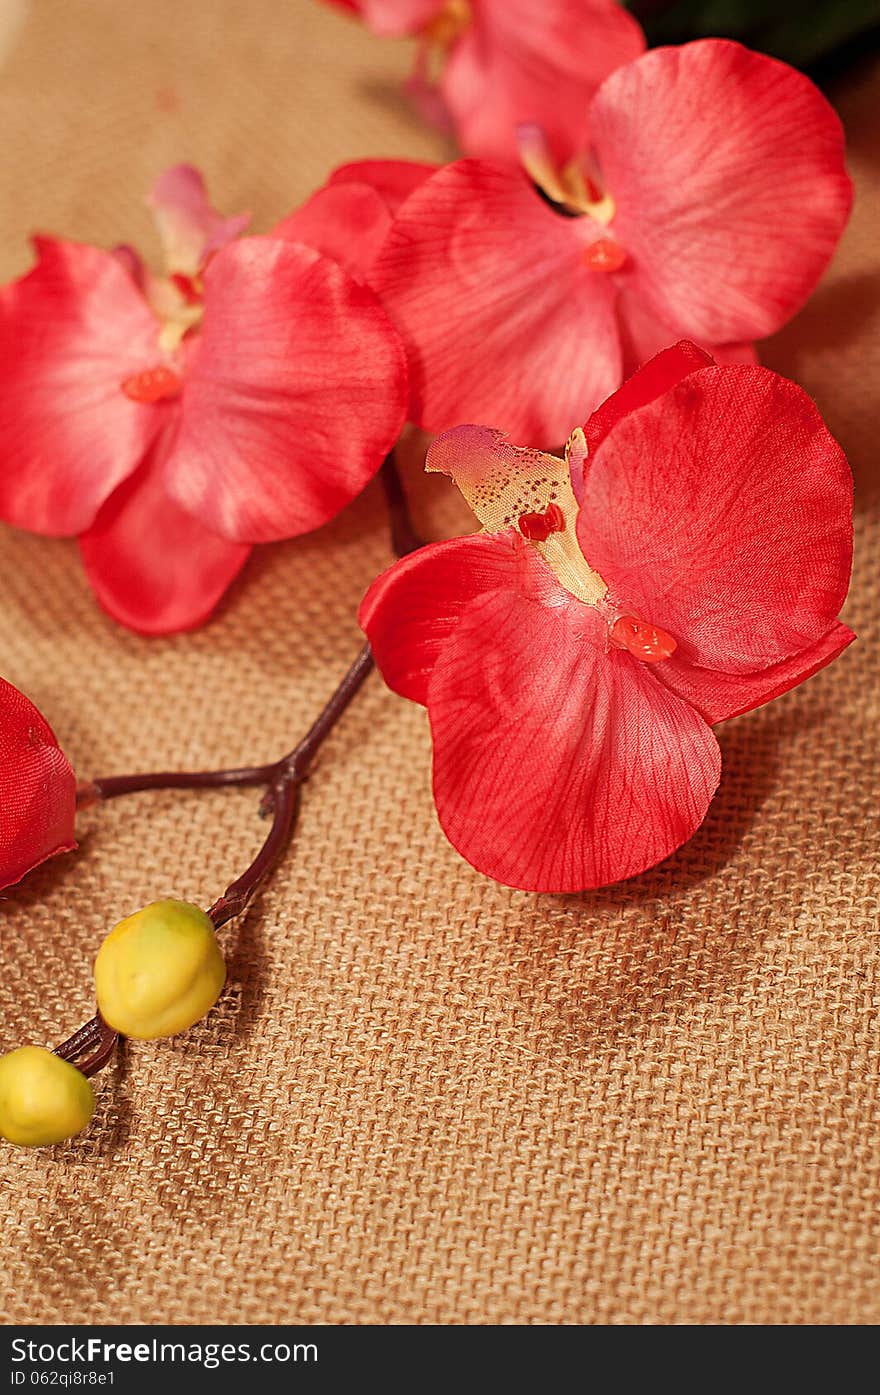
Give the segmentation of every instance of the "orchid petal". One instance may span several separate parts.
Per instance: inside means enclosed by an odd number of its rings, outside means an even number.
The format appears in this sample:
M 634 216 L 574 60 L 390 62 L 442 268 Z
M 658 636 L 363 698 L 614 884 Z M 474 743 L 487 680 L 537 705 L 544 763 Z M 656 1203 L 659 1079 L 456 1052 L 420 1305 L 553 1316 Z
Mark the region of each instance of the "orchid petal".
M 591 566 L 603 576 L 622 611 L 662 627 L 677 640 L 681 659 L 726 673 L 747 674 L 772 666 L 819 641 L 836 617 L 846 596 L 852 552 L 852 482 L 846 459 L 803 390 L 761 367 L 704 368 L 686 377 L 666 393 L 619 420 L 593 454 L 578 524 L 581 546 Z
M 831 663 L 854 641 L 856 635 L 847 627 L 836 620 L 815 643 L 776 664 L 750 674 L 733 674 L 696 666 L 678 653 L 654 668 L 656 678 L 700 712 L 708 722 L 713 724 L 748 712 L 784 694 Z
M 698 369 L 714 366 L 710 355 L 689 341 L 683 340 L 664 349 L 646 362 L 634 373 L 591 414 L 584 427 L 589 452 L 594 452 L 617 423 L 636 409 L 655 400 Z
M 18 526 L 49 535 L 75 535 L 90 525 L 103 501 L 138 464 L 166 419 L 166 408 L 133 403 L 122 391 L 122 381 L 160 362 L 159 327 L 119 257 L 87 246 L 44 238 L 37 241 L 39 262 L 27 275 L 0 290 L 0 354 L 4 373 L 0 412 L 3 464 L 0 473 L 0 517 Z
M 670 339 L 684 334 L 704 345 L 760 338 L 777 330 L 807 298 L 828 263 L 846 221 L 851 201 L 851 186 L 844 167 L 842 129 L 834 110 L 806 77 L 781 62 L 728 41 L 711 39 L 652 50 L 613 73 L 603 84 L 590 107 L 591 136 L 604 181 L 617 206 L 612 230 L 631 258 L 628 287 L 670 330 Z
M 359 623 L 366 634 L 385 682 L 402 696 L 426 705 L 428 682 L 440 652 L 470 602 L 486 592 L 522 585 L 523 571 L 531 566 L 524 544 L 511 536 L 470 535 L 423 547 L 389 568 L 369 588 L 359 610 Z
M 250 224 L 250 213 L 225 218 L 214 210 L 209 201 L 203 176 L 196 168 L 182 163 L 165 171 L 155 182 L 146 200 L 153 214 L 163 248 L 167 271 L 193 277 L 200 271 L 207 257 L 241 235 Z
M 335 169 L 327 181 L 329 186 L 353 183 L 370 185 L 380 196 L 393 215 L 414 190 L 439 169 L 439 165 L 407 160 L 363 160 L 348 163 Z
M 146 463 L 109 498 L 92 526 L 79 540 L 87 576 L 103 608 L 119 623 L 142 634 L 161 635 L 195 628 L 206 620 L 247 559 L 251 549 L 210 532 L 200 521 L 184 511 L 167 495 L 162 480 L 162 449 L 154 451 Z
M 623 350 L 624 373 L 628 377 L 637 371 L 639 367 L 664 350 L 678 338 L 676 330 L 658 319 L 638 293 L 630 289 L 624 284 L 618 294 L 617 313 Z M 703 345 L 705 350 L 716 363 L 758 363 L 758 358 L 753 344 L 748 342 Z
M 588 132 L 590 97 L 613 69 L 636 58 L 644 50 L 645 38 L 636 20 L 615 0 L 542 0 L 538 14 L 533 0 L 481 0 L 473 6 L 473 21 L 453 46 L 440 82 L 441 91 L 452 114 L 461 147 L 468 154 L 488 158 L 517 160 L 516 126 L 523 121 L 541 124 L 558 163 L 563 164 L 583 148 Z
M 29 699 L 10 684 L 0 678 L 0 888 L 16 883 L 31 870 L 50 856 L 69 851 L 76 846 L 74 834 L 76 778 L 48 723 Z
M 242 542 L 268 541 L 308 532 L 328 521 L 366 485 L 399 435 L 405 418 L 406 374 L 401 340 L 373 294 L 331 261 L 296 243 L 253 237 L 225 248 L 212 261 L 205 274 L 205 316 L 182 397 L 180 432 L 164 469 L 166 488 L 181 507 L 224 536 Z
M 270 236 L 303 244 L 336 261 L 356 280 L 365 282 L 391 226 L 392 216 L 381 195 L 367 184 L 341 182 L 320 189 L 303 205 L 285 218 L 272 231 Z
M 441 651 L 427 692 L 434 745 L 434 794 L 441 823 L 452 844 L 478 870 L 507 885 L 531 891 L 572 892 L 633 876 L 663 859 L 688 838 L 701 823 L 720 776 L 720 753 L 710 728 L 696 712 L 659 683 L 647 669 L 622 651 L 605 649 L 605 628 L 596 612 L 580 605 L 546 606 L 507 590 L 487 594 L 471 604 Z
M 614 316 L 614 291 L 607 276 L 589 270 L 583 259 L 584 237 L 575 221 L 561 217 L 548 208 L 518 171 L 478 161 L 461 161 L 442 170 L 419 187 L 400 209 L 371 281 L 401 331 L 409 353 L 415 421 L 434 433 L 466 420 L 489 420 L 514 435 L 550 446 L 564 440 L 572 426 L 616 386 L 620 375 L 620 355 Z

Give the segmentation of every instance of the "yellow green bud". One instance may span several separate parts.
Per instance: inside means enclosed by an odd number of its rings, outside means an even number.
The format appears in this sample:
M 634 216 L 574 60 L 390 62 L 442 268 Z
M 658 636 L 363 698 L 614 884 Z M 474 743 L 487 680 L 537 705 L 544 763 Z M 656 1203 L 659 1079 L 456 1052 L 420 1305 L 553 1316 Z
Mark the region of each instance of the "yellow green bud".
M 207 1013 L 220 995 L 226 979 L 226 965 L 209 916 L 197 906 L 174 900 L 156 901 L 117 924 L 101 945 L 95 963 L 96 998 L 101 1015 L 111 1027 L 128 1037 L 146 1039 L 175 1035 L 187 1029 Z
M 11 1143 L 26 1146 L 49 1145 L 60 1142 L 82 1131 L 91 1121 L 95 1108 L 94 1094 L 89 1080 L 72 1065 L 48 1050 L 34 1046 L 23 1046 L 0 1057 L 0 1135 Z

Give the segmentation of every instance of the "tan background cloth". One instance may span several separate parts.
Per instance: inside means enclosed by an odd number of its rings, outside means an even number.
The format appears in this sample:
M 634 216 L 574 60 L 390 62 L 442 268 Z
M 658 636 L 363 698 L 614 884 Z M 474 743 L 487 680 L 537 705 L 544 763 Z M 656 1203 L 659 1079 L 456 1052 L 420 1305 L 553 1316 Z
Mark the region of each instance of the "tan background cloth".
M 25 1322 L 845 1323 L 878 1321 L 878 916 L 878 564 L 880 557 L 877 102 L 880 67 L 867 62 L 833 89 L 848 125 L 859 202 L 834 268 L 812 303 L 765 352 L 766 362 L 806 384 L 849 452 L 857 480 L 855 581 L 847 616 L 862 638 L 834 667 L 792 694 L 719 730 L 727 771 L 707 821 L 687 848 L 656 871 L 596 895 L 545 897 L 510 892 L 478 876 L 446 845 L 431 807 L 427 719 L 374 680 L 329 743 L 307 794 L 295 847 L 244 924 L 226 931 L 232 986 L 207 1022 L 175 1041 L 127 1046 L 121 1063 L 100 1077 L 98 1120 L 84 1139 L 47 1152 L 0 1148 L 0 1268 L 5 1318 Z M 124 240 L 151 246 L 142 195 L 161 168 L 184 157 L 200 163 L 223 210 L 250 208 L 264 231 L 341 161 L 365 155 L 443 156 L 442 143 L 419 125 L 395 91 L 410 54 L 310 0 L 149 0 L 37 0 L 0 64 L 0 275 L 26 269 L 28 232 L 38 228 L 105 245 Z M 381 498 L 375 486 L 335 524 L 305 541 L 261 549 L 213 623 L 195 636 L 148 642 L 119 630 L 97 610 L 71 544 L 0 531 L 0 671 L 29 692 L 49 716 L 81 775 L 269 759 L 295 742 L 357 649 L 357 599 L 389 557 Z M 90 963 L 106 926 L 146 901 L 169 893 L 207 904 L 249 860 L 262 834 L 252 794 L 140 796 L 85 815 L 80 854 L 55 862 L 8 896 L 3 909 L 0 1047 L 59 1040 L 90 1014 Z M 459 525 L 445 482 L 425 479 L 410 471 L 422 524 L 436 535 Z

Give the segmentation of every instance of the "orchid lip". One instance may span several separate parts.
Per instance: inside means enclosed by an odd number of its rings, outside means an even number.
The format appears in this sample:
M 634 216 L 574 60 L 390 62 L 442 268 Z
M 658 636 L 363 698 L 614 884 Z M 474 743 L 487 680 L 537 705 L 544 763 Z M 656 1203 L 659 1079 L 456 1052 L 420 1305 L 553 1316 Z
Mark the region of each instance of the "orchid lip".
M 605 581 L 588 563 L 578 543 L 576 523 L 578 507 L 571 480 L 572 465 L 582 464 L 581 445 L 584 433 L 574 432 L 564 459 L 538 451 L 522 449 L 505 442 L 504 435 L 489 428 L 460 427 L 437 438 L 429 450 L 425 469 L 448 474 L 455 482 L 486 533 L 513 532 L 521 546 L 536 550 L 560 587 L 582 603 L 598 607 L 608 590 Z

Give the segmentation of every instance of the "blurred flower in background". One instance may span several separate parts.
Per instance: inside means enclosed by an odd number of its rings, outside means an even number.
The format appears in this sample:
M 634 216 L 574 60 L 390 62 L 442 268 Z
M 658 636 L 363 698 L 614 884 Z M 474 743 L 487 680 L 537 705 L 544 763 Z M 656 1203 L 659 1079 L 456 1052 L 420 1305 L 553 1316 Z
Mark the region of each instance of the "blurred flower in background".
M 541 122 L 555 159 L 567 161 L 586 140 L 586 103 L 599 84 L 617 66 L 638 55 L 646 46 L 638 23 L 614 0 L 329 0 L 358 15 L 376 35 L 416 38 L 418 44 L 414 71 L 407 88 L 427 119 L 454 135 L 464 153 L 489 157 L 516 158 L 515 125 L 525 119 Z

